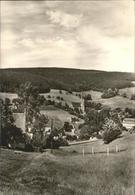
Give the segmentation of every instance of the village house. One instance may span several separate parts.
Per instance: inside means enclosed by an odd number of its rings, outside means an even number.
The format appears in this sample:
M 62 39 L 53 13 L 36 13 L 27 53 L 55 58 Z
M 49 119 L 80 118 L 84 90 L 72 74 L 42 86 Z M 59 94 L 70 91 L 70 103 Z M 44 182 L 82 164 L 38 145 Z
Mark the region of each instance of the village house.
M 15 126 L 21 129 L 22 129 L 23 133 L 26 133 L 26 127 L 25 114 L 23 113 L 13 113 L 13 117 L 15 121 Z M 45 127 L 44 136 L 45 134 L 49 135 L 51 132 L 51 126 L 47 126 Z M 29 126 L 30 125 L 27 126 L 28 130 L 27 134 L 32 138 L 33 134 L 32 132 L 31 134 L 31 125 Z
M 135 126 L 135 119 L 133 118 L 125 118 L 123 121 L 123 126 L 127 129 L 129 130 L 130 129 Z
M 13 113 L 13 117 L 15 121 L 15 126 L 21 129 L 22 129 L 23 133 L 25 133 L 25 114 L 23 113 Z

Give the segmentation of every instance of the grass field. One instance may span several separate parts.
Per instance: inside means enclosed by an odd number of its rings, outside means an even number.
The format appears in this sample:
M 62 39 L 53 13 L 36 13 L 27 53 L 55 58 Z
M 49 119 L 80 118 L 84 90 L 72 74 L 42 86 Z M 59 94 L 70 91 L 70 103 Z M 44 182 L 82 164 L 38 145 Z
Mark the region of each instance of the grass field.
M 77 96 L 76 97 L 75 93 L 72 94 L 66 92 L 68 91 L 62 90 L 61 89 L 62 93 L 61 95 L 59 91 L 60 90 L 54 89 L 50 89 L 52 90 L 48 93 L 40 94 L 45 96 L 44 97 L 48 99 L 49 98 L 47 98 L 49 94 L 51 97 L 50 99 L 56 101 L 54 102 L 59 102 L 59 100 L 57 98 L 58 96 L 63 98 L 63 101 L 61 101 L 64 106 L 66 102 L 71 108 L 72 106 L 72 102 L 80 102 L 81 99 Z
M 0 99 L 1 99 L 5 100 L 3 99 L 8 98 L 11 100 L 12 103 L 12 100 L 18 97 L 16 93 L 10 93 L 4 92 L 0 92 Z
M 121 96 L 117 96 L 110 98 L 105 99 L 101 98 L 102 93 L 98 91 L 95 91 L 91 90 L 82 92 L 81 94 L 84 96 L 87 94 L 91 94 L 92 98 L 92 99 L 94 102 L 98 102 L 106 106 L 108 106 L 112 108 L 113 109 L 120 107 L 120 108 L 125 109 L 126 107 L 131 108 L 135 107 L 135 101 L 131 101 L 130 98 L 132 93 L 134 89 L 134 87 L 130 88 L 128 88 L 122 89 L 120 90 L 120 94 L 124 93 L 122 92 L 127 92 L 127 93 L 129 97 L 127 98 L 125 98 Z M 64 93 L 60 94 L 59 91 L 59 90 L 55 90 L 53 89 L 50 91 L 51 92 L 43 95 L 46 97 L 49 95 L 53 98 L 50 99 L 53 100 L 57 101 L 56 97 L 58 96 L 63 97 L 64 101 L 62 101 L 64 105 L 65 101 L 69 106 L 72 106 L 72 102 L 81 102 L 81 100 L 78 96 L 74 95 L 77 93 L 75 92 L 72 93 L 74 94 L 66 94 L 66 91 L 63 90 L 62 92 Z M 80 94 L 79 92 L 78 94 Z
M 65 121 L 71 122 L 71 118 L 76 116 L 70 114 L 66 111 L 56 108 L 53 106 L 48 106 L 50 107 L 46 109 L 48 110 L 41 110 L 41 113 L 46 115 L 46 117 L 47 115 L 49 119 L 53 119 L 54 125 L 56 128 L 62 128 L 64 124 Z M 81 119 L 79 119 L 79 123 L 83 123 L 83 120 Z M 52 120 L 49 120 L 49 124 L 51 121 Z
M 119 92 L 121 94 L 123 94 L 125 92 L 127 94 L 128 98 L 125 98 L 121 96 L 117 96 L 110 98 L 106 99 L 102 99 L 101 97 L 102 93 L 98 91 L 95 91 L 91 90 L 82 92 L 83 96 L 86 94 L 91 94 L 92 98 L 93 101 L 98 102 L 104 105 L 108 106 L 112 108 L 116 108 L 119 107 L 123 109 L 127 108 L 125 107 L 131 108 L 135 107 L 135 101 L 130 100 L 131 96 L 135 91 L 134 92 L 135 88 L 133 87 L 129 88 L 120 89 Z M 59 90 L 55 89 L 53 89 L 48 93 L 41 94 L 44 95 L 48 100 L 48 95 L 52 96 L 51 97 L 51 100 L 53 100 L 57 102 L 59 102 L 56 97 L 59 96 L 63 98 L 62 104 L 65 105 L 66 102 L 71 108 L 72 106 L 72 102 L 80 102 L 81 100 L 77 95 L 76 97 L 77 92 L 73 92 L 73 94 L 67 94 L 65 90 L 62 90 L 62 94 L 59 93 Z M 17 95 L 12 93 L 0 93 L 0 98 L 2 98 L 2 99 L 6 97 L 11 99 L 12 100 L 13 98 L 17 98 Z
M 124 88 L 119 90 L 119 92 L 122 96 L 123 93 L 126 93 L 128 98 L 131 98 L 131 95 L 134 94 L 135 94 L 135 87 L 131 87 L 129 88 Z
M 1 195 L 33 195 L 37 194 L 42 195 L 135 195 L 134 189 L 135 163 L 134 158 L 135 160 L 135 135 L 126 135 L 118 139 L 113 142 L 109 145 L 111 152 L 109 156 L 107 156 L 106 151 L 106 147 L 101 141 L 92 143 L 73 146 L 62 148 L 58 150 L 53 150 L 52 153 L 49 150 L 43 153 L 24 153 L 18 154 L 13 152 L 15 151 L 1 149 L 0 160 L 0 187 Z M 117 153 L 112 151 L 116 144 L 118 144 L 121 151 Z M 91 154 L 91 147 L 93 146 L 97 152 L 96 154 Z M 83 147 L 86 153 L 83 158 L 82 154 L 82 149 Z
M 98 102 L 104 105 L 111 107 L 113 109 L 120 107 L 120 108 L 125 109 L 126 107 L 130 108 L 134 108 L 135 106 L 135 101 L 130 100 L 131 95 L 134 89 L 134 87 L 130 88 L 128 88 L 120 89 L 120 94 L 123 94 L 121 93 L 126 92 L 129 97 L 127 98 L 125 98 L 121 96 L 117 96 L 110 98 L 105 99 L 101 98 L 102 93 L 97 91 L 93 91 L 93 90 L 83 92 L 83 95 L 87 94 L 91 94 L 92 98 L 93 101 Z

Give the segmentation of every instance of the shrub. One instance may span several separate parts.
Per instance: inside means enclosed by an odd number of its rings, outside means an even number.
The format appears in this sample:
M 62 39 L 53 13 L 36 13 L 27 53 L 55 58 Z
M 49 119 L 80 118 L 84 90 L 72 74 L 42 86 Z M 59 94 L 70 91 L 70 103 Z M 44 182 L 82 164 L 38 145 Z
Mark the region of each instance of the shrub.
M 129 131 L 131 134 L 134 133 L 135 133 L 135 126 L 133 126 Z
M 135 94 L 132 94 L 131 96 L 131 100 L 135 100 Z
M 124 94 L 123 92 L 122 97 L 127 98 L 127 94 L 125 92 Z
M 16 148 L 16 146 L 19 142 L 24 143 L 25 139 L 24 140 L 24 136 L 21 129 L 16 127 L 17 126 L 11 125 L 13 126 L 7 126 L 9 127 L 2 128 L 1 135 L 1 141 L 3 146 L 9 146 L 10 144 L 11 148 Z
M 52 97 L 49 95 L 46 97 L 50 99 Z
M 25 151 L 28 152 L 33 152 L 34 150 L 33 146 L 31 145 L 33 144 L 28 143 L 26 144 L 25 145 Z
M 66 138 L 67 140 L 72 141 L 77 140 L 77 136 L 75 135 L 67 135 Z
M 114 89 L 108 88 L 110 89 L 105 90 L 103 94 L 100 96 L 103 98 L 110 98 L 116 96 L 118 93 L 118 89 Z
M 121 129 L 119 125 L 120 124 L 115 123 L 112 119 L 109 119 L 107 118 L 104 125 L 103 126 L 103 131 L 104 129 L 103 136 L 104 143 L 108 144 L 109 143 L 115 139 L 118 138 L 121 133 Z
M 62 137 L 57 136 L 53 136 L 51 135 L 47 137 L 46 142 L 46 146 L 43 148 L 49 148 L 56 149 L 60 147 L 61 146 L 67 146 L 68 144 L 67 140 L 62 138 Z
M 91 134 L 89 131 L 89 126 L 87 125 L 81 124 L 80 126 L 79 139 L 82 140 L 88 140 L 90 138 Z
M 87 94 L 84 98 L 86 100 L 92 100 L 91 94 Z

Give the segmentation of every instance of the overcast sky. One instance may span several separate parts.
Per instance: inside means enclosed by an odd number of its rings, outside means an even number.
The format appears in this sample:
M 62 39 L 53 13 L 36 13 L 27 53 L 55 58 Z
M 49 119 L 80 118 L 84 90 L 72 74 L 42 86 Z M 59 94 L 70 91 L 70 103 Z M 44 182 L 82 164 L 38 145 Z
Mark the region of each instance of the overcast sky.
M 97 0 L 93 1 L 63 1 L 2 1 L 1 4 L 2 14 L 1 21 L 2 25 L 1 36 L 1 49 L 2 53 L 1 68 L 16 67 L 61 67 L 87 69 L 94 69 L 112 71 L 119 71 L 134 72 L 134 44 L 133 40 L 134 32 L 134 0 L 106 0 L 101 1 Z

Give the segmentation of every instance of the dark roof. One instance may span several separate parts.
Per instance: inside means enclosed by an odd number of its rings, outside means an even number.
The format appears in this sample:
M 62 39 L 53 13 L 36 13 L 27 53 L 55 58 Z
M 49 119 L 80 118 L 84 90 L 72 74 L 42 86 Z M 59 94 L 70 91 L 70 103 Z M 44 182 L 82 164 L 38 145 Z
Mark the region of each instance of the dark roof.
M 80 107 L 81 105 L 81 103 L 79 102 L 72 102 L 73 107 Z

